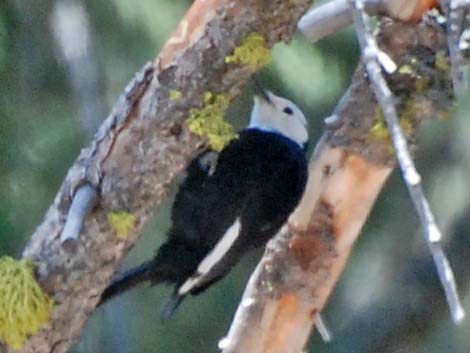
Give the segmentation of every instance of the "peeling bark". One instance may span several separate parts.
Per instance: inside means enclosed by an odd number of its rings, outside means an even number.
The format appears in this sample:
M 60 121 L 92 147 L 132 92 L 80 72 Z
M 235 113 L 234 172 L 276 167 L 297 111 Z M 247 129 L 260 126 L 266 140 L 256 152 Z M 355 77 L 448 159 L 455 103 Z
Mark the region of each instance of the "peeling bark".
M 80 333 L 88 317 L 92 313 L 100 295 L 123 257 L 130 249 L 157 206 L 166 197 L 173 179 L 206 142 L 203 138 L 192 135 L 184 123 L 191 108 L 201 108 L 204 92 L 223 93 L 234 99 L 254 68 L 236 64 L 226 64 L 225 59 L 248 33 L 257 32 L 264 36 L 268 47 L 272 47 L 276 42 L 288 40 L 294 33 L 298 19 L 307 9 L 310 2 L 306 0 L 286 1 L 260 1 L 198 0 L 193 5 L 156 60 L 142 69 L 131 82 L 89 146 L 84 149 L 70 170 L 52 205 L 24 251 L 23 256 L 31 258 L 38 264 L 38 279 L 45 289 L 54 299 L 56 304 L 51 321 L 35 336 L 30 338 L 23 349 L 14 352 L 66 352 Z M 87 218 L 76 247 L 62 247 L 60 237 L 76 187 L 88 183 L 100 192 L 97 205 Z M 135 221 L 124 240 L 119 237 L 108 221 L 109 212 L 123 211 L 132 215 Z M 177 90 L 183 93 L 181 99 L 171 100 L 170 90 Z M 4 346 L 0 346 L 2 352 L 13 351 Z
M 354 76 L 352 85 L 330 118 L 310 164 L 310 174 L 306 191 L 300 204 L 290 218 L 288 223 L 268 246 L 264 256 L 250 280 L 227 337 L 222 340 L 220 345 L 223 353 L 298 353 L 304 349 L 318 313 L 322 310 L 342 271 L 352 248 L 383 185 L 394 167 L 395 159 L 391 142 L 386 129 L 380 129 L 383 119 L 363 69 L 359 67 Z M 420 124 L 438 114 L 448 114 L 452 106 L 452 89 L 449 70 L 443 70 L 436 58 L 445 52 L 446 40 L 442 29 L 434 20 L 428 19 L 419 25 L 401 24 L 384 20 L 378 34 L 381 48 L 393 58 L 399 67 L 397 72 L 387 77 L 391 89 L 395 92 L 404 130 L 411 146 L 416 147 L 415 137 Z

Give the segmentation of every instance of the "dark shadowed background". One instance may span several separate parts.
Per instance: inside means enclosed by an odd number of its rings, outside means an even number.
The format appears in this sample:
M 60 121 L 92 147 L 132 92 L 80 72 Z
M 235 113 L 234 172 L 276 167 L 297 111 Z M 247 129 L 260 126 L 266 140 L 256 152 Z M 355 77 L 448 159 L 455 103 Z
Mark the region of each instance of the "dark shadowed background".
M 161 0 L 70 1 L 66 0 L 0 0 L 0 255 L 18 256 L 53 199 L 69 167 L 90 137 L 90 132 L 103 119 L 127 82 L 144 63 L 153 59 L 190 5 L 191 1 Z M 335 337 L 332 343 L 324 344 L 315 333 L 308 351 L 343 353 L 422 353 L 468 353 L 470 349 L 470 319 L 457 328 L 452 324 L 418 220 L 399 174 L 395 172 L 380 196 L 344 273 L 323 314 Z M 251 254 L 223 281 L 200 296 L 187 299 L 173 319 L 162 323 L 159 312 L 171 293 L 169 288 L 141 288 L 116 299 L 94 313 L 74 351 L 78 353 L 111 352 L 188 352 L 192 353 L 217 352 L 217 341 L 226 333 L 247 279 L 259 256 L 260 252 Z M 445 247 L 454 268 L 466 310 L 470 311 L 470 154 L 470 102 L 463 102 L 454 117 L 439 117 L 421 130 L 419 151 L 416 157 L 432 207 L 445 235 Z M 309 119 L 313 138 L 318 138 L 323 122 L 345 90 L 358 60 L 358 50 L 354 33 L 351 29 L 312 46 L 298 34 L 289 45 L 281 44 L 273 49 L 273 61 L 259 76 L 267 88 L 298 103 Z M 149 258 L 162 242 L 168 225 L 170 200 L 156 212 L 155 217 L 123 265 L 123 269 Z M 253 90 L 249 86 L 230 110 L 230 119 L 239 129 L 247 123 Z M 66 33 L 62 23 L 75 25 L 64 40 L 68 45 L 65 54 L 58 44 L 58 33 Z

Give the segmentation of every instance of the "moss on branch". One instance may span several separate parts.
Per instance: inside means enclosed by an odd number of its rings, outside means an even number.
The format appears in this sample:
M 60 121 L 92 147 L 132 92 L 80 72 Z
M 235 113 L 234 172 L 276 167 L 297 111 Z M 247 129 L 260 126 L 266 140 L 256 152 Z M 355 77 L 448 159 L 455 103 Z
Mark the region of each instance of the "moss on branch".
M 28 337 L 37 333 L 43 325 L 49 321 L 54 306 L 53 301 L 42 289 L 36 280 L 34 272 L 34 265 L 32 261 L 28 259 L 16 260 L 9 257 L 2 257 L 0 260 L 0 340 L 4 342 L 13 349 L 20 349 L 24 344 Z

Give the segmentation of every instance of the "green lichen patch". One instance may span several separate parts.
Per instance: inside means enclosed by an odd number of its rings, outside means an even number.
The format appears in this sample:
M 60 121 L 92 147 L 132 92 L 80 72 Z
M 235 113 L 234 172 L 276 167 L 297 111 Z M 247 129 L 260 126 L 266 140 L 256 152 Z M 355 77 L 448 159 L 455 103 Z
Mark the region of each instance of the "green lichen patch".
M 443 51 L 438 51 L 435 56 L 435 64 L 436 68 L 442 71 L 447 72 L 450 70 L 451 65 L 449 56 Z
M 269 293 L 274 291 L 275 289 L 275 285 L 272 281 L 268 280 L 263 280 L 261 283 L 262 288 Z
M 429 78 L 422 76 L 418 76 L 416 79 L 415 85 L 416 93 L 420 94 L 424 92 L 429 86 L 430 84 L 430 82 Z
M 398 73 L 403 74 L 410 74 L 410 75 L 414 73 L 414 71 L 410 65 L 406 64 L 403 65 L 398 68 Z
M 422 93 L 428 88 L 430 83 L 429 78 L 419 73 L 418 61 L 414 57 L 410 59 L 405 64 L 401 65 L 398 69 L 398 73 L 405 76 L 405 78 L 409 78 L 413 79 L 414 85 L 417 93 Z M 405 80 L 402 78 L 399 79 L 403 82 Z
M 377 106 L 375 123 L 374 124 L 369 131 L 367 138 L 368 142 L 377 141 L 381 141 L 385 144 L 386 148 L 389 153 L 394 153 L 393 142 L 392 144 L 391 136 L 384 117 L 382 109 Z M 419 109 L 413 106 L 412 102 L 409 102 L 403 110 L 400 119 L 400 125 L 404 134 L 407 138 L 411 136 L 414 130 L 413 119 L 411 115 L 415 113 L 412 109 Z
M 412 134 L 414 130 L 413 125 L 413 121 L 417 122 L 423 114 L 425 110 L 422 103 L 419 99 L 415 98 L 413 99 L 408 99 L 401 110 L 400 124 L 406 136 L 408 136 Z
M 170 89 L 169 94 L 171 102 L 172 101 L 178 101 L 182 99 L 183 95 L 181 91 L 174 89 Z
M 36 280 L 34 273 L 34 265 L 32 261 L 27 259 L 17 260 L 7 257 L 2 257 L 0 260 L 0 340 L 9 346 L 14 349 L 20 349 L 24 344 L 28 336 L 36 334 L 44 324 L 48 322 L 50 319 L 54 304 L 52 299 L 44 292 Z
M 385 121 L 382 119 L 376 119 L 375 123 L 372 127 L 369 132 L 369 137 L 379 140 L 390 140 L 390 134 L 386 125 Z
M 123 239 L 127 237 L 130 231 L 134 228 L 136 220 L 136 216 L 126 211 L 113 211 L 108 213 L 107 217 L 109 223 L 116 233 L 117 237 Z
M 221 151 L 231 140 L 237 137 L 237 136 L 232 126 L 224 120 L 224 114 L 229 105 L 230 101 L 228 95 L 224 94 L 214 94 L 210 92 L 206 92 L 204 95 L 204 108 L 194 108 L 190 110 L 190 115 L 187 121 L 188 126 L 190 131 L 197 135 L 207 137 L 211 148 L 217 151 Z
M 240 65 L 249 67 L 251 70 L 255 71 L 261 68 L 271 61 L 271 50 L 268 48 L 266 38 L 260 33 L 254 32 L 248 34 L 242 41 L 240 45 L 234 49 L 234 53 L 232 55 L 225 57 L 225 61 L 228 65 L 234 63 Z

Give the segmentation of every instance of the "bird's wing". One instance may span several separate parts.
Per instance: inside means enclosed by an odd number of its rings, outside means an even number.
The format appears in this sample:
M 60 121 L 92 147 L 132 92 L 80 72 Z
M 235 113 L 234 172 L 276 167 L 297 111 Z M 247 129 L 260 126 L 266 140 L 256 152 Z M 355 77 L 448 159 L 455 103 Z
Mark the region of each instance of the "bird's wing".
M 175 239 L 180 238 L 187 248 L 191 248 L 191 259 L 184 262 L 193 262 L 187 264 L 191 271 L 186 280 L 182 282 L 177 291 L 179 295 L 184 295 L 214 279 L 224 275 L 220 270 L 221 264 L 227 261 L 226 256 L 233 248 L 242 231 L 242 221 L 241 216 L 244 209 L 248 206 L 252 181 L 246 174 L 251 168 L 253 152 L 249 152 L 242 147 L 247 145 L 243 140 L 235 140 L 221 153 L 216 163 L 211 162 L 205 174 L 201 176 L 199 166 L 201 162 L 193 162 L 188 170 L 188 176 L 178 192 L 173 209 L 173 219 L 172 232 L 168 235 Z M 207 163 L 208 159 L 206 155 L 198 158 L 198 160 Z M 236 263 L 235 257 L 231 262 Z
M 220 262 L 223 257 L 227 254 L 241 233 L 241 222 L 239 217 L 227 230 L 217 243 L 215 247 L 207 254 L 199 264 L 194 274 L 185 281 L 178 289 L 178 295 L 185 295 L 193 289 L 199 286 L 200 284 L 214 267 L 214 266 Z

